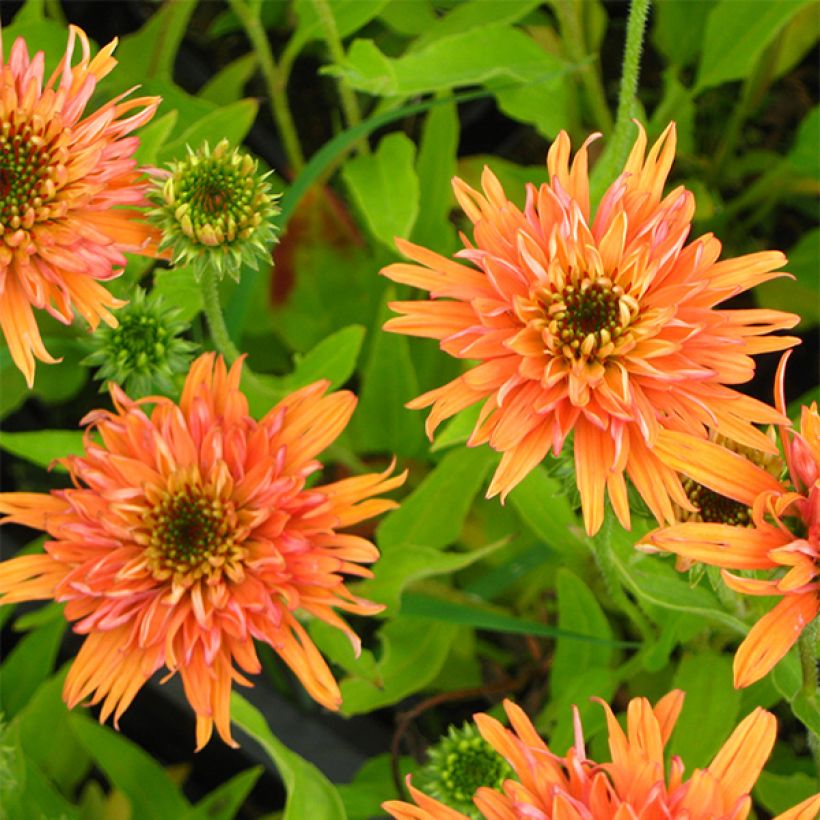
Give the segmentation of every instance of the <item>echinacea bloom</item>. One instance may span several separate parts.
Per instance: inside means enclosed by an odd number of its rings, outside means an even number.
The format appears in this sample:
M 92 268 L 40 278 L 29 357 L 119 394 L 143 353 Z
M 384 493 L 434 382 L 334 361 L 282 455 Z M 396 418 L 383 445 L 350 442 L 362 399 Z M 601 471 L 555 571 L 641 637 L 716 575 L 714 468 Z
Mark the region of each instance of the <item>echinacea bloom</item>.
M 677 689 L 662 698 L 653 708 L 645 698 L 634 698 L 628 705 L 626 734 L 607 704 L 601 701 L 606 714 L 611 762 L 599 763 L 587 759 L 580 721 L 576 710 L 575 743 L 563 758 L 555 753 L 542 740 L 523 711 L 508 700 L 503 704 L 513 729 L 510 731 L 485 713 L 474 716 L 482 736 L 511 766 L 517 778 L 505 780 L 502 792 L 486 787 L 478 789 L 473 800 L 482 817 L 492 820 L 664 820 L 677 817 L 692 820 L 744 820 L 751 810 L 750 793 L 774 744 L 776 735 L 776 718 L 772 714 L 758 707 L 739 724 L 707 768 L 694 770 L 689 778 L 684 780 L 684 762 L 673 756 L 667 775 L 664 760 L 664 748 L 677 721 L 685 694 Z M 465 816 L 408 785 L 416 805 L 399 801 L 387 801 L 382 807 L 397 820 L 466 820 Z M 820 793 L 778 816 L 777 820 L 814 820 L 820 807 Z
M 250 685 L 243 674 L 261 671 L 253 640 L 268 643 L 292 669 L 313 698 L 329 709 L 338 709 L 341 699 L 336 680 L 295 614 L 302 611 L 344 631 L 358 651 L 359 639 L 333 608 L 369 616 L 383 607 L 355 596 L 344 586 L 345 576 L 371 577 L 365 565 L 378 559 L 376 547 L 362 536 L 337 531 L 397 506 L 392 501 L 375 497 L 402 484 L 405 475 L 368 474 L 310 487 L 305 482 L 321 465 L 315 457 L 344 430 L 357 401 L 349 391 L 325 395 L 328 382 L 313 383 L 282 400 L 258 422 L 249 416 L 247 400 L 240 390 L 241 361 L 228 370 L 222 360 L 206 353 L 194 362 L 178 405 L 159 396 L 132 401 L 115 385 L 110 386 L 115 411 L 95 410 L 86 417 L 85 455 L 64 459 L 76 487 L 46 494 L 10 493 L 0 495 L 0 509 L 9 521 L 48 532 L 45 554 L 25 555 L 0 564 L 0 603 L 52 598 L 65 604 L 65 615 L 76 632 L 87 636 L 68 674 L 63 695 L 70 708 L 91 696 L 91 704 L 102 701 L 101 722 L 113 713 L 115 724 L 145 682 L 165 666 L 170 676 L 178 672 L 196 717 L 197 748 L 208 742 L 214 725 L 223 739 L 231 744 L 229 699 L 232 681 Z
M 151 119 L 160 101 L 156 96 L 127 99 L 127 92 L 109 101 L 87 116 L 82 115 L 99 81 L 115 68 L 115 39 L 91 58 L 89 42 L 83 30 L 71 25 L 65 55 L 51 77 L 44 83 L 44 52 L 30 56 L 24 38 L 15 40 L 7 63 L 0 41 L 0 226 L 0 324 L 14 362 L 32 386 L 36 359 L 50 363 L 55 362 L 44 347 L 32 308 L 44 309 L 66 325 L 72 321 L 75 309 L 94 329 L 101 319 L 113 327 L 117 321 L 109 309 L 123 305 L 99 283 L 119 276 L 126 261 L 123 252 L 156 253 L 154 230 L 139 220 L 147 189 L 133 156 L 140 142 L 131 132 Z M 83 53 L 78 64 L 71 66 L 76 43 Z
M 570 165 L 570 143 L 566 133 L 559 134 L 546 157 L 550 181 L 539 188 L 529 185 L 523 212 L 508 200 L 496 176 L 486 167 L 482 177 L 483 194 L 454 179 L 455 196 L 474 227 L 474 244 L 464 237 L 465 249 L 455 254 L 471 264 L 461 264 L 406 241 L 396 240 L 401 252 L 418 264 L 394 263 L 382 271 L 388 278 L 430 291 L 431 299 L 391 303 L 401 315 L 386 322 L 386 330 L 436 339 L 448 355 L 479 362 L 449 384 L 427 392 L 407 405 L 412 408 L 433 407 L 426 424 L 430 437 L 441 421 L 478 402 L 484 403 L 468 445 L 488 444 L 503 455 L 487 494 L 504 496 L 551 451 L 558 454 L 570 432 L 574 432 L 574 461 L 587 533 L 594 534 L 603 522 L 605 489 L 621 524 L 630 527 L 625 473 L 659 521 L 674 521 L 674 505 L 689 508 L 677 475 L 653 450 L 660 429 L 668 428 L 703 437 L 712 429 L 742 444 L 771 451 L 774 446 L 751 422 L 772 423 L 784 420 L 772 408 L 729 387 L 750 380 L 755 368 L 750 355 L 787 348 L 797 340 L 769 332 L 795 326 L 798 316 L 766 309 L 720 310 L 714 306 L 754 285 L 785 274 L 774 271 L 786 262 L 782 252 L 767 251 L 718 262 L 722 244 L 709 233 L 687 244 L 694 208 L 693 194 L 679 186 L 663 197 L 663 188 L 675 154 L 676 134 L 672 123 L 645 156 L 646 137 L 642 127 L 622 173 L 605 193 L 592 220 L 590 210 L 586 140 Z
M 712 491 L 750 510 L 751 525 L 739 526 L 718 522 L 686 522 L 649 532 L 639 546 L 646 551 L 660 550 L 722 568 L 723 581 L 732 589 L 748 595 L 780 596 L 780 601 L 754 625 L 739 648 L 734 661 L 734 686 L 742 688 L 762 678 L 781 660 L 820 611 L 820 420 L 816 403 L 802 408 L 800 431 L 780 429 L 790 482 L 779 483 L 768 471 L 715 443 L 691 439 L 681 434 L 666 432 L 659 443 L 675 468 Z M 787 356 L 783 357 L 777 372 L 776 407 L 785 413 L 784 381 Z M 767 579 L 738 574 L 728 570 L 777 570 L 776 576 Z

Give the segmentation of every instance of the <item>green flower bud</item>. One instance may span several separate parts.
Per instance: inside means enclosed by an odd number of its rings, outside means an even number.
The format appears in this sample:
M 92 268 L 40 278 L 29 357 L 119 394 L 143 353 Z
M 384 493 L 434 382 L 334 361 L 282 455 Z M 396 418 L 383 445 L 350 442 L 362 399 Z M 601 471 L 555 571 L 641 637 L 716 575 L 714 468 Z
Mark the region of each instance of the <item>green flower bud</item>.
M 270 261 L 277 230 L 272 219 L 280 212 L 275 203 L 278 196 L 272 193 L 266 179 L 269 174 L 258 174 L 258 162 L 252 156 L 238 149 L 230 149 L 228 140 L 221 140 L 212 152 L 206 142 L 196 153 L 189 146 L 187 159 L 169 164 L 169 176 L 158 179 L 150 198 L 156 206 L 148 216 L 163 233 L 160 249 L 171 249 L 173 264 L 191 266 L 195 277 L 199 278 L 206 267 L 211 265 L 220 279 L 227 273 L 238 280 L 241 267 L 244 263 L 256 270 L 260 261 Z
M 428 750 L 428 761 L 419 775 L 418 786 L 427 793 L 460 812 L 474 818 L 479 818 L 480 814 L 473 803 L 473 796 L 481 786 L 500 790 L 505 779 L 512 776 L 512 771 L 506 761 L 482 738 L 475 724 L 467 723 L 460 728 L 450 726 L 448 734 L 442 737 L 436 745 Z
M 117 312 L 118 327 L 101 326 L 89 339 L 93 352 L 83 360 L 83 364 L 99 367 L 94 377 L 102 382 L 101 391 L 105 389 L 105 382 L 110 381 L 117 383 L 133 398 L 159 392 L 167 394 L 175 392 L 174 375 L 187 373 L 195 344 L 177 337 L 188 329 L 188 324 L 178 318 L 178 309 L 166 306 L 161 298 L 152 294 L 147 296 L 141 288 L 136 288 L 132 300 Z

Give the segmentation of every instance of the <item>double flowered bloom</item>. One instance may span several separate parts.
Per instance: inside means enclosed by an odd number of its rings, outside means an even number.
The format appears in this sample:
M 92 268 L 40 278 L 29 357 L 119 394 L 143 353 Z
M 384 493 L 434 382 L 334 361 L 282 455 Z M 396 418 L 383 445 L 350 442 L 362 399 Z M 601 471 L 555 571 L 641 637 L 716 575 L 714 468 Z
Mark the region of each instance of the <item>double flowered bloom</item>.
M 542 740 L 522 709 L 508 700 L 503 704 L 513 729 L 505 729 L 500 722 L 483 713 L 474 717 L 482 736 L 511 766 L 516 776 L 505 781 L 501 791 L 484 787 L 477 790 L 473 801 L 483 817 L 492 820 L 663 820 L 674 817 L 692 820 L 744 820 L 751 810 L 751 791 L 774 744 L 776 735 L 775 716 L 759 707 L 744 718 L 706 769 L 696 769 L 687 780 L 684 776 L 684 762 L 673 756 L 667 772 L 663 754 L 683 704 L 684 694 L 678 689 L 661 698 L 653 708 L 645 698 L 631 699 L 627 712 L 627 729 L 625 733 L 608 704 L 600 702 L 606 713 L 611 762 L 599 763 L 587 758 L 580 721 L 576 710 L 574 746 L 563 756 L 556 755 Z M 415 804 L 392 800 L 382 805 L 396 820 L 468 820 L 466 816 L 409 786 Z M 820 793 L 780 815 L 776 820 L 814 820 L 820 810 Z
M 359 535 L 337 532 L 397 506 L 379 496 L 403 484 L 404 475 L 368 474 L 307 487 L 308 478 L 322 466 L 315 457 L 345 429 L 357 399 L 347 391 L 326 395 L 327 382 L 313 383 L 284 399 L 257 422 L 249 415 L 247 401 L 240 389 L 241 362 L 228 370 L 220 359 L 206 353 L 193 364 L 178 405 L 163 396 L 132 401 L 115 384 L 110 387 L 116 411 L 97 410 L 86 417 L 85 455 L 64 460 L 76 487 L 48 494 L 10 493 L 0 495 L 0 511 L 11 521 L 49 533 L 44 554 L 22 556 L 0 564 L 0 603 L 52 598 L 66 604 L 65 615 L 86 638 L 66 678 L 64 696 L 70 708 L 83 701 L 102 702 L 101 721 L 113 713 L 115 722 L 147 680 L 161 668 L 179 674 L 197 718 L 197 747 L 207 743 L 214 724 L 224 741 L 231 743 L 229 697 L 233 680 L 250 686 L 244 674 L 261 671 L 253 640 L 269 644 L 293 670 L 314 699 L 331 710 L 342 702 L 336 680 L 295 614 L 306 613 L 344 631 L 358 651 L 359 638 L 333 609 L 369 616 L 383 607 L 357 597 L 345 587 L 345 576 L 370 577 L 367 565 L 379 557 L 374 544 Z
M 662 195 L 675 152 L 675 128 L 671 124 L 647 154 L 643 128 L 619 177 L 605 193 L 593 219 L 590 212 L 586 141 L 570 164 L 570 140 L 563 131 L 551 146 L 547 160 L 550 181 L 539 188 L 529 185 L 523 212 L 508 199 L 496 177 L 485 168 L 481 194 L 456 178 L 454 185 L 457 200 L 474 226 L 474 241 L 456 255 L 471 264 L 462 264 L 402 240 L 399 249 L 418 264 L 397 263 L 382 270 L 387 278 L 429 291 L 431 299 L 396 302 L 390 306 L 402 315 L 387 322 L 386 330 L 436 339 L 448 355 L 478 362 L 449 384 L 426 393 L 407 405 L 413 409 L 433 405 L 426 427 L 430 436 L 441 421 L 478 402 L 484 402 L 468 445 L 488 444 L 503 455 L 487 494 L 504 496 L 552 451 L 557 454 L 573 432 L 577 480 L 587 532 L 594 534 L 603 523 L 605 491 L 622 525 L 630 527 L 626 475 L 659 521 L 675 522 L 675 506 L 691 509 L 676 472 L 656 453 L 656 443 L 665 429 L 705 438 L 710 429 L 747 446 L 774 453 L 774 444 L 753 425 L 783 422 L 782 414 L 730 387 L 750 380 L 755 369 L 751 355 L 788 348 L 796 339 L 770 333 L 797 324 L 798 316 L 767 309 L 721 310 L 715 307 L 728 298 L 776 276 L 786 257 L 772 250 L 718 262 L 722 244 L 709 233 L 687 244 L 694 208 L 693 194 L 681 187 Z
M 44 55 L 41 51 L 31 58 L 23 38 L 16 39 L 7 62 L 0 47 L 0 268 L 0 324 L 14 361 L 31 387 L 34 379 L 35 361 L 54 362 L 43 344 L 32 308 L 43 309 L 65 324 L 71 323 L 76 309 L 94 329 L 100 320 L 116 326 L 116 320 L 110 309 L 123 305 L 99 283 L 119 276 L 125 263 L 124 251 L 155 254 L 158 234 L 140 219 L 148 186 L 133 158 L 139 142 L 131 132 L 151 119 L 159 103 L 159 97 L 128 98 L 123 93 L 84 118 L 83 114 L 98 82 L 115 68 L 115 39 L 91 58 L 89 41 L 83 31 L 71 25 L 65 55 L 55 72 L 44 83 Z M 79 63 L 71 65 L 77 43 L 82 51 Z

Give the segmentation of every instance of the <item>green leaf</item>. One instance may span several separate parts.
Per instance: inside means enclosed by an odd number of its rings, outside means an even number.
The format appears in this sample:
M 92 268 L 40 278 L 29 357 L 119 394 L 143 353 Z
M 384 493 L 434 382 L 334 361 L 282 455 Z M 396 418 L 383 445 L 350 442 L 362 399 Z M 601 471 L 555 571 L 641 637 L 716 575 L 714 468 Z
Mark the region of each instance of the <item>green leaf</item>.
M 817 147 L 820 142 L 820 106 L 815 106 L 803 119 L 799 126 L 795 142 L 786 159 L 788 163 L 802 174 L 813 179 L 820 179 L 820 156 Z
M 560 629 L 580 633 L 610 641 L 613 636 L 609 623 L 594 594 L 582 580 L 568 570 L 560 569 L 556 577 L 556 589 L 558 601 L 558 625 Z M 571 685 L 574 676 L 588 669 L 609 666 L 613 653 L 609 647 L 562 638 L 557 641 L 550 676 L 550 684 L 553 697 L 559 697 L 561 692 Z
M 656 49 L 672 64 L 679 67 L 687 66 L 694 63 L 702 48 L 704 33 L 708 17 L 716 4 L 716 0 L 700 0 L 696 2 L 689 0 L 662 0 L 653 5 L 651 40 Z
M 245 86 L 254 73 L 257 67 L 257 58 L 254 52 L 244 54 L 221 69 L 199 90 L 198 96 L 223 107 L 241 98 Z
M 759 305 L 771 309 L 782 310 L 797 313 L 801 318 L 800 328 L 807 328 L 820 323 L 820 268 L 817 261 L 820 257 L 820 229 L 816 228 L 805 233 L 797 243 L 788 253 L 788 270 L 796 279 L 778 279 L 763 283 L 755 289 L 756 298 Z M 818 133 L 818 144 L 820 144 L 820 133 Z
M 444 664 L 459 630 L 457 626 L 424 618 L 411 618 L 402 615 L 386 624 L 378 633 L 383 647 L 378 667 L 380 679 L 377 684 L 361 678 L 348 678 L 340 682 L 343 699 L 342 712 L 347 715 L 358 714 L 395 703 L 412 694 L 421 690 L 438 675 Z
M 545 713 L 556 721 L 551 729 L 550 740 L 558 750 L 572 743 L 573 735 L 572 705 L 577 705 L 583 726 L 592 734 L 601 721 L 600 706 L 591 701 L 592 696 L 608 700 L 614 691 L 617 682 L 615 673 L 609 668 L 613 657 L 612 641 L 613 634 L 606 616 L 597 601 L 595 595 L 581 579 L 568 570 L 560 569 L 556 577 L 556 589 L 558 601 L 558 627 L 561 632 L 580 633 L 599 639 L 601 643 L 580 640 L 574 635 L 558 637 L 550 677 L 552 708 Z
M 33 760 L 24 751 L 13 727 L 4 736 L 2 740 L 4 746 L 10 750 L 11 768 L 0 781 L 0 816 L 12 820 L 33 818 L 58 818 L 62 820 L 79 820 L 80 816 L 76 808 L 63 797 Z
M 543 623 L 514 616 L 501 611 L 497 608 L 474 602 L 466 598 L 462 600 L 453 600 L 420 592 L 406 592 L 402 599 L 402 614 L 419 617 L 432 617 L 440 621 L 501 633 L 533 635 L 543 637 L 560 638 L 575 642 L 580 642 L 596 648 L 590 651 L 596 656 L 611 654 L 611 646 L 635 647 L 633 642 L 622 641 L 576 630 L 549 626 Z M 604 652 L 599 647 L 606 647 Z
M 816 778 L 804 772 L 796 772 L 789 774 L 777 774 L 772 772 L 762 771 L 755 785 L 753 794 L 756 802 L 760 803 L 765 809 L 773 815 L 784 813 L 801 802 L 811 797 L 816 793 L 817 785 Z
M 434 42 L 448 36 L 459 35 L 470 30 L 517 22 L 540 5 L 540 0 L 482 0 L 482 3 L 461 3 L 456 5 L 433 25 L 427 26 L 411 47 L 414 51 L 422 49 Z
M 387 0 L 334 0 L 327 5 L 333 16 L 336 28 L 340 37 L 344 38 L 358 30 L 379 14 L 387 3 Z M 298 25 L 293 36 L 306 42 L 312 39 L 324 39 L 324 30 L 316 10 L 316 5 L 310 0 L 295 0 L 293 6 L 298 18 Z
M 19 730 L 20 741 L 27 756 L 34 761 L 43 773 L 66 794 L 71 794 L 86 777 L 93 762 L 80 744 L 69 722 L 70 713 L 62 699 L 62 690 L 68 666 L 66 664 L 61 671 L 42 684 L 32 693 L 31 698 L 15 719 L 15 725 Z
M 371 758 L 364 763 L 350 783 L 338 786 L 338 790 L 346 807 L 348 820 L 369 820 L 382 814 L 381 805 L 385 800 L 399 797 L 395 792 L 392 768 L 392 758 L 388 752 Z M 402 780 L 414 769 L 414 762 L 411 758 L 403 756 L 399 758 L 399 769 Z
M 259 104 L 255 99 L 244 99 L 222 107 L 203 116 L 184 131 L 179 137 L 165 145 L 159 153 L 159 161 L 164 162 L 184 157 L 187 145 L 195 149 L 207 141 L 212 147 L 224 137 L 234 146 L 241 144 L 255 120 Z
M 520 122 L 532 125 L 545 138 L 551 140 L 565 127 L 569 116 L 569 107 L 573 92 L 572 86 L 568 83 L 560 61 L 550 55 L 545 55 L 550 61 L 554 75 L 536 84 L 519 86 L 496 91 L 495 95 L 500 109 L 510 117 Z
M 711 13 L 707 21 L 700 64 L 695 87 L 696 92 L 728 81 L 741 79 L 749 75 L 759 57 L 782 29 L 803 7 L 815 0 L 720 0 Z
M 8 718 L 13 717 L 27 704 L 32 694 L 51 674 L 63 634 L 66 628 L 66 621 L 62 618 L 46 624 L 34 630 L 21 639 L 11 652 L 7 654 L 0 670 L 2 681 L 0 688 L 0 711 Z
M 530 530 L 548 546 L 567 554 L 586 554 L 586 543 L 582 529 L 574 512 L 565 495 L 560 482 L 549 475 L 544 467 L 538 466 L 518 485 L 510 493 L 509 500 L 517 513 Z
M 448 453 L 413 492 L 401 502 L 401 506 L 386 517 L 378 527 L 377 538 L 380 548 L 387 553 L 400 545 L 414 544 L 432 548 L 442 548 L 457 540 L 473 500 L 497 455 L 487 447 L 459 449 Z
M 283 820 L 302 820 L 307 817 L 317 820 L 345 820 L 346 814 L 341 798 L 335 788 L 315 766 L 290 750 L 274 736 L 261 713 L 238 693 L 231 692 L 231 718 L 233 723 L 258 743 L 276 765 L 287 790 L 287 798 Z
M 182 267 L 157 269 L 154 275 L 154 284 L 153 291 L 157 296 L 161 296 L 166 303 L 175 307 L 179 310 L 179 318 L 188 323 L 203 310 L 203 302 L 202 287 L 195 281 L 191 267 Z
M 136 159 L 140 165 L 152 165 L 156 163 L 158 153 L 175 128 L 178 118 L 178 113 L 175 109 L 159 117 L 157 117 L 139 130 L 139 146 L 135 154 Z
M 328 379 L 331 383 L 329 390 L 335 389 L 347 382 L 354 372 L 366 331 L 363 325 L 350 325 L 332 334 L 320 342 L 307 354 L 297 357 L 294 372 L 283 378 L 282 383 L 285 390 L 290 391 L 322 379 Z
M 348 161 L 342 172 L 342 176 L 356 205 L 364 218 L 370 232 L 389 248 L 393 250 L 395 237 L 409 235 L 418 214 L 419 202 L 419 182 L 414 168 L 415 145 L 405 134 L 398 132 L 385 136 L 374 153 L 367 155 L 362 154 Z
M 567 72 L 570 68 L 545 51 L 529 36 L 518 29 L 505 25 L 491 25 L 444 37 L 423 48 L 392 60 L 384 56 L 371 40 L 354 40 L 343 65 L 327 67 L 326 72 L 343 77 L 354 88 L 374 95 L 407 97 L 500 79 L 531 84 L 547 82 Z
M 816 737 L 820 737 L 820 712 L 816 699 L 808 697 L 805 693 L 801 691 L 795 696 L 790 705 L 793 713 L 808 730 Z
M 383 302 L 373 328 L 367 359 L 361 373 L 362 385 L 359 392 L 359 403 L 352 422 L 352 429 L 359 450 L 366 452 L 386 452 L 409 456 L 416 455 L 423 446 L 424 437 L 422 416 L 406 409 L 403 405 L 418 395 L 419 391 L 415 370 L 410 355 L 408 338 L 403 335 L 383 332 L 380 328 L 392 314 L 386 303 L 396 291 L 392 285 L 386 290 Z
M 413 37 L 420 35 L 436 24 L 438 19 L 433 7 L 431 0 L 414 0 L 414 2 L 407 2 L 407 0 L 389 0 L 380 14 L 380 18 L 388 28 L 402 35 Z
M 148 78 L 161 77 L 170 80 L 178 50 L 186 31 L 192 13 L 196 4 L 191 2 L 169 2 L 162 5 L 137 32 L 123 37 L 116 53 L 117 58 L 127 69 L 131 77 L 143 77 Z
M 0 437 L 0 449 L 41 467 L 49 467 L 55 459 L 73 455 L 84 455 L 83 436 L 82 431 L 57 430 L 39 430 L 20 432 L 1 432 Z M 53 470 L 60 472 L 66 472 L 65 468 L 60 465 L 54 465 Z
M 418 244 L 446 253 L 452 249 L 455 241 L 455 231 L 447 217 L 455 201 L 451 181 L 456 172 L 456 158 L 459 134 L 459 122 L 455 105 L 451 103 L 431 109 L 424 122 L 416 165 L 416 171 L 420 185 L 420 196 L 419 207 L 411 238 Z
M 693 653 L 687 653 L 680 663 L 673 679 L 674 688 L 682 689 L 686 694 L 682 713 L 670 741 L 670 752 L 686 762 L 687 770 L 706 767 L 738 723 L 741 693 L 732 686 L 732 658 L 706 649 Z
M 747 625 L 723 609 L 715 595 L 703 585 L 693 587 L 665 561 L 656 556 L 648 556 L 633 549 L 633 539 L 628 532 L 614 539 L 616 548 L 612 554 L 613 563 L 629 591 L 638 598 L 662 608 L 690 613 L 727 626 L 742 635 L 748 631 Z
M 506 542 L 500 541 L 469 552 L 443 552 L 428 545 L 403 542 L 384 552 L 378 563 L 374 578 L 365 580 L 356 587 L 356 594 L 386 605 L 391 613 L 398 609 L 402 594 L 406 587 L 416 581 L 438 575 L 448 574 L 469 566 L 502 546 Z
M 471 434 L 476 425 L 482 406 L 482 402 L 478 402 L 455 415 L 439 428 L 431 448 L 431 452 L 437 452 L 458 444 L 464 444 Z
M 143 750 L 120 734 L 76 712 L 70 715 L 69 721 L 79 741 L 112 785 L 124 793 L 131 804 L 134 817 L 161 820 L 188 815 L 191 806 L 169 777 L 168 773 Z
M 256 766 L 241 772 L 216 788 L 198 802 L 184 820 L 232 820 L 237 814 L 264 770 L 262 766 Z
M 800 663 L 797 648 L 793 648 L 773 669 L 771 673 L 772 681 L 778 691 L 785 700 L 791 702 L 798 694 L 802 685 Z

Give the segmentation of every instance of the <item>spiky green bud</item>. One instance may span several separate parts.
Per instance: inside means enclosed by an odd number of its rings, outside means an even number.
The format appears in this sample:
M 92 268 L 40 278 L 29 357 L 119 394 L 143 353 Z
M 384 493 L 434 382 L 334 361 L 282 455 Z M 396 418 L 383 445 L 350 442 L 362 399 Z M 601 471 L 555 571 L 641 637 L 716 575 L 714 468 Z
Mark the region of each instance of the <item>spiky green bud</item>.
M 448 734 L 442 737 L 436 745 L 428 750 L 428 761 L 419 775 L 418 787 L 449 806 L 473 818 L 481 817 L 473 803 L 473 797 L 479 788 L 483 786 L 499 790 L 505 780 L 513 774 L 507 762 L 481 737 L 475 724 L 467 723 L 460 728 L 450 726 Z
M 114 381 L 134 398 L 157 392 L 168 394 L 174 392 L 173 375 L 187 372 L 195 345 L 179 337 L 188 327 L 187 323 L 179 319 L 179 310 L 164 304 L 162 298 L 153 294 L 147 296 L 141 288 L 136 288 L 131 301 L 116 313 L 119 323 L 117 327 L 101 327 L 89 338 L 93 351 L 82 363 L 99 367 L 94 377 L 102 381 L 101 390 L 105 389 L 106 382 Z
M 272 193 L 266 179 L 270 174 L 258 174 L 258 161 L 240 149 L 231 149 L 225 138 L 211 151 L 207 142 L 197 152 L 188 147 L 188 156 L 182 161 L 170 163 L 168 174 L 157 178 L 156 186 L 150 197 L 157 207 L 149 213 L 149 218 L 163 233 L 160 250 L 171 249 L 174 265 L 189 265 L 198 281 L 206 266 L 211 266 L 220 279 L 227 273 L 237 280 L 243 263 L 257 270 L 260 261 L 270 261 L 272 246 L 276 240 L 276 228 L 272 220 L 280 212 L 275 203 L 278 195 Z

